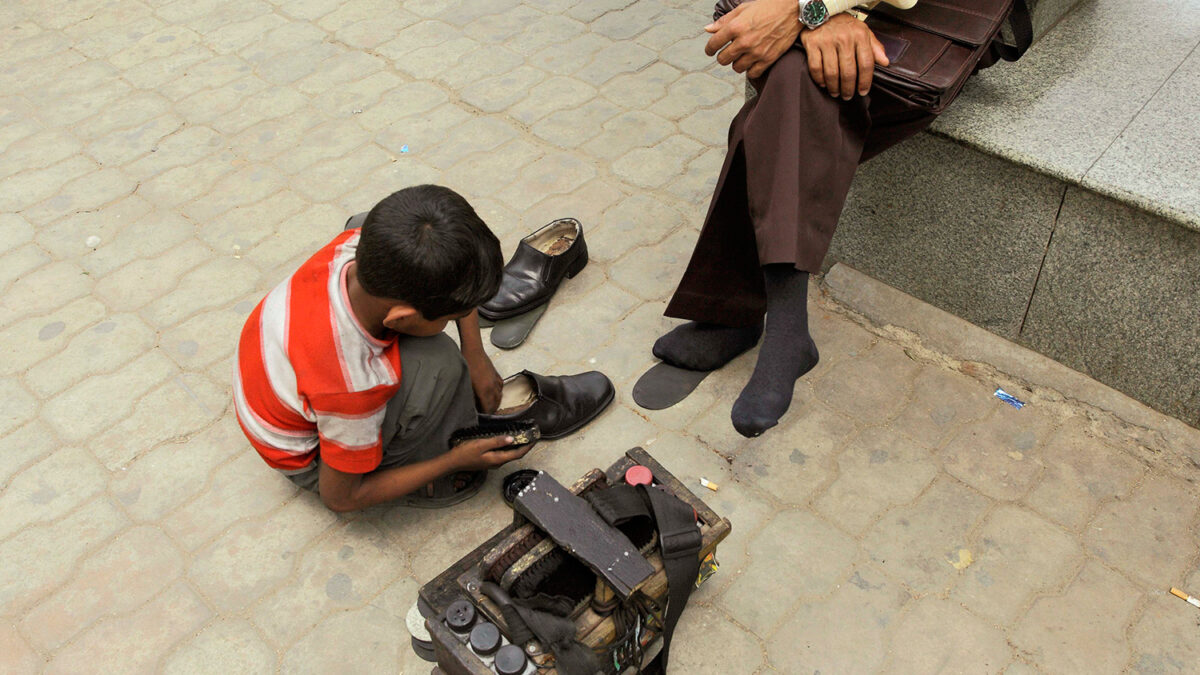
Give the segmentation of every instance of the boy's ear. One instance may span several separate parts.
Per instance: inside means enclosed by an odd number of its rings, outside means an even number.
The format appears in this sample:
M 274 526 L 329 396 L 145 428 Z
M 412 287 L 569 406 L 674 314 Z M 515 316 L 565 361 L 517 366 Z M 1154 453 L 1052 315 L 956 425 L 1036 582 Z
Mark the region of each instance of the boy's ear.
M 405 332 L 403 329 L 412 323 L 413 317 L 419 317 L 420 315 L 417 309 L 407 304 L 396 304 L 391 306 L 383 320 L 383 325 L 392 330 L 398 332 Z

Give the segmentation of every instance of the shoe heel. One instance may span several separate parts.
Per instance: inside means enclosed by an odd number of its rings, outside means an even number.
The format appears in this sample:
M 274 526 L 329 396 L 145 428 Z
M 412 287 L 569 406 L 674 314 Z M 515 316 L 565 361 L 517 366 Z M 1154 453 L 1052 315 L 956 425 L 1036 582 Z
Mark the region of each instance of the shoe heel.
M 567 269 L 566 276 L 568 278 L 573 278 L 585 268 L 589 261 L 588 251 L 585 243 L 578 258 L 572 262 L 571 267 Z

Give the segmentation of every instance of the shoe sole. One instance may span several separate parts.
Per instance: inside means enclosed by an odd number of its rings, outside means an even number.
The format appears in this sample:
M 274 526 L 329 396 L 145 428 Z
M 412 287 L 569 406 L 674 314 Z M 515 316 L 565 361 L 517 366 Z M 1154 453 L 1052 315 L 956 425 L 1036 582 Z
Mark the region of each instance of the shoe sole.
M 634 385 L 632 396 L 638 406 L 648 410 L 660 410 L 672 407 L 687 398 L 712 371 L 687 370 L 661 361 L 644 373 Z

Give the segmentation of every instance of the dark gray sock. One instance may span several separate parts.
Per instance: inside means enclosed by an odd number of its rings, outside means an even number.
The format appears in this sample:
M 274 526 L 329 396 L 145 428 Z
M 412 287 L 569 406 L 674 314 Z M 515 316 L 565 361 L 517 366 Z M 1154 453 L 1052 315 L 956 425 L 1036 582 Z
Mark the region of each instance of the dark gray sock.
M 749 327 L 733 327 L 707 323 L 688 322 L 675 328 L 657 340 L 652 351 L 656 357 L 669 364 L 685 369 L 706 371 L 720 368 L 737 356 L 756 345 L 763 331 L 761 324 Z
M 808 330 L 807 296 L 808 273 L 796 270 L 792 264 L 771 264 L 763 267 L 767 298 L 767 312 L 765 333 L 754 372 L 733 407 L 731 417 L 735 429 L 745 437 L 754 437 L 776 425 L 791 403 L 795 381 L 817 365 L 819 354 Z

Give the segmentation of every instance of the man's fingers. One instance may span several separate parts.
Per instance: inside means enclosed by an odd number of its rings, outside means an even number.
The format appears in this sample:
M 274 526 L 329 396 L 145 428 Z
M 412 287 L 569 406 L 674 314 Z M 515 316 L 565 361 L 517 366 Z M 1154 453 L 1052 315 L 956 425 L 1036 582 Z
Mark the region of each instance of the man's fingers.
M 484 451 L 492 451 L 512 444 L 516 440 L 511 436 L 497 436 L 486 439 L 484 445 Z
M 871 46 L 875 62 L 881 65 L 886 66 L 890 65 L 890 61 L 887 56 L 885 48 L 879 40 L 872 33 L 871 38 Z
M 874 65 L 874 61 L 872 50 L 868 44 L 860 42 L 857 47 L 858 87 L 858 91 L 859 95 L 864 96 L 868 94 L 870 90 L 873 77 Z
M 823 49 L 821 58 L 823 67 L 823 72 L 826 89 L 830 95 L 835 97 L 839 96 L 839 86 L 840 82 L 839 69 L 839 63 L 836 48 L 830 46 Z
M 824 73 L 822 59 L 822 52 L 818 49 L 807 49 L 809 74 L 817 85 L 823 88 L 825 87 Z
M 756 62 L 755 58 L 749 54 L 743 54 L 732 63 L 732 68 L 735 72 L 742 73 L 749 71 Z
M 856 55 L 853 46 L 838 47 L 840 78 L 838 93 L 843 100 L 849 100 L 853 95 L 855 91 L 857 76 L 858 72 L 856 64 Z

